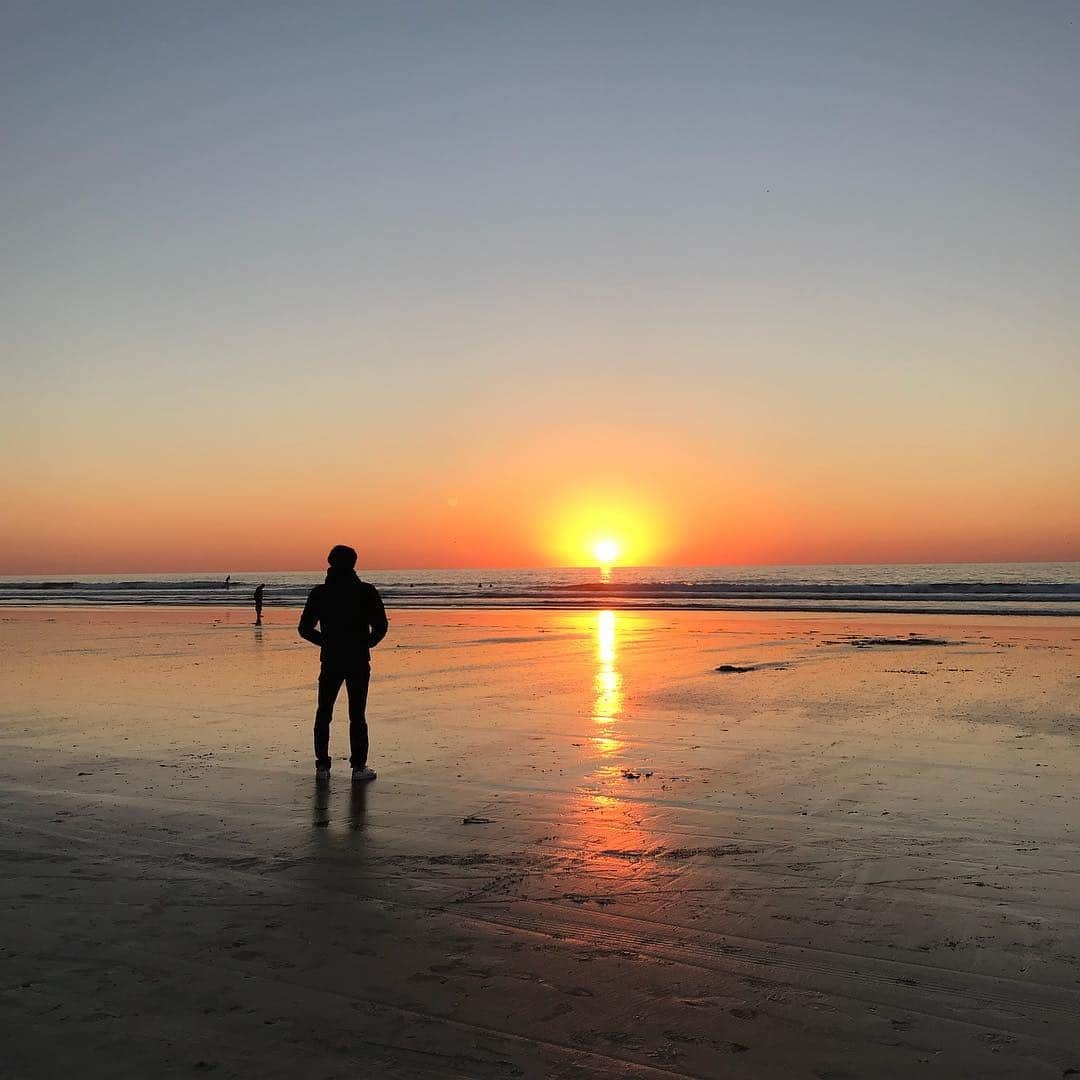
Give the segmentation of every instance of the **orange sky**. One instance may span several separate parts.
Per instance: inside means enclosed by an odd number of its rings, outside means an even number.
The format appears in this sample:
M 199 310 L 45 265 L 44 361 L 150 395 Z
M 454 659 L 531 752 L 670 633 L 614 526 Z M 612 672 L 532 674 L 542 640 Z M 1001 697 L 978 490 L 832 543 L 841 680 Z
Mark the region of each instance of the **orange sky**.
M 5 573 L 31 572 L 292 569 L 318 567 L 331 542 L 353 543 L 368 568 L 575 565 L 591 562 L 593 541 L 605 535 L 619 540 L 625 564 L 711 565 L 733 563 L 1077 559 L 1078 511 L 1072 472 L 1044 470 L 1039 486 L 1028 483 L 1038 455 L 1009 456 L 1008 467 L 970 459 L 986 452 L 979 444 L 965 451 L 943 437 L 920 447 L 891 445 L 880 437 L 859 456 L 846 450 L 851 431 L 822 437 L 802 456 L 781 441 L 770 460 L 768 441 L 744 442 L 735 434 L 736 416 L 727 436 L 591 425 L 569 427 L 560 443 L 514 441 L 504 433 L 449 444 L 442 454 L 431 432 L 404 430 L 398 448 L 384 448 L 386 461 L 366 465 L 352 459 L 318 468 L 301 448 L 274 434 L 238 439 L 229 452 L 174 438 L 117 447 L 127 460 L 58 455 L 47 471 L 25 468 L 5 481 L 4 504 L 20 508 L 2 531 L 0 565 Z M 335 448 L 348 457 L 348 435 Z
M 3 392 L 0 396 L 0 573 L 318 568 L 332 542 L 353 543 L 368 568 L 563 565 L 591 561 L 591 540 L 610 532 L 633 563 L 696 564 L 1080 559 L 1080 330 L 1077 323 L 1076 102 L 1080 96 L 1074 37 L 1057 5 L 1000 5 L 972 20 L 929 5 L 627 5 L 465 5 L 449 17 L 441 6 L 343 5 L 316 16 L 297 5 L 255 10 L 127 4 L 86 17 L 67 5 L 24 5 L 0 41 L 5 98 Z

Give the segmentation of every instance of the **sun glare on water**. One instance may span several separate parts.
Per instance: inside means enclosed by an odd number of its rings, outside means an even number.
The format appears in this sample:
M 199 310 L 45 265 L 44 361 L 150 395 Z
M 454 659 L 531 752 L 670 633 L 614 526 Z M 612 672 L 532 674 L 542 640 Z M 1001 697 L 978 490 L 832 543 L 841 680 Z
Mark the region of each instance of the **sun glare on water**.
M 621 552 L 620 545 L 613 539 L 608 538 L 597 541 L 594 547 L 594 554 L 599 565 L 604 566 L 611 566 L 618 558 Z

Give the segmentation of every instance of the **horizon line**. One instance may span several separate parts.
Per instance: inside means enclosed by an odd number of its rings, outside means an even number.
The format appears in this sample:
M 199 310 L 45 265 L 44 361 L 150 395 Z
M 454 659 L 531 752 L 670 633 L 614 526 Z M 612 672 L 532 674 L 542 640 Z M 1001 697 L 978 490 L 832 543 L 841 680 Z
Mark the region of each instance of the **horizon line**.
M 422 571 L 434 573 L 481 571 L 498 572 L 530 570 L 534 571 L 593 570 L 607 569 L 611 571 L 652 569 L 679 570 L 761 568 L 844 567 L 960 566 L 1051 565 L 1080 565 L 1080 558 L 1068 559 L 992 559 L 904 561 L 885 560 L 862 562 L 798 562 L 650 564 L 615 564 L 603 567 L 596 563 L 569 565 L 439 566 L 363 566 L 362 571 L 380 573 Z M 129 574 L 186 574 L 222 577 L 238 574 L 325 573 L 326 565 L 316 567 L 268 568 L 165 570 L 133 567 L 103 570 L 72 569 L 39 571 L 33 570 L 0 570 L 0 576 L 10 578 L 25 575 L 39 577 L 50 575 L 82 574 L 99 576 Z

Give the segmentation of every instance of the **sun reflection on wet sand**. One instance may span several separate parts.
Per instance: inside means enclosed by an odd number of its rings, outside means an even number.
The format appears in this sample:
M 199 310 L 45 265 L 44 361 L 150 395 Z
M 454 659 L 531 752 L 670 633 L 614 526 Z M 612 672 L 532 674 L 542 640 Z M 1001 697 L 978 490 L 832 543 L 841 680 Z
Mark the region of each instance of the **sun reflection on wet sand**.
M 584 858 L 574 890 L 581 895 L 595 897 L 597 903 L 608 903 L 613 895 L 631 886 L 644 870 L 636 854 L 655 844 L 643 826 L 644 810 L 633 796 L 638 790 L 623 790 L 623 785 L 632 785 L 635 781 L 626 779 L 624 754 L 629 744 L 620 736 L 626 722 L 624 714 L 624 679 L 619 667 L 620 621 L 615 611 L 603 610 L 587 617 L 594 624 L 596 637 L 596 666 L 593 678 L 594 695 L 592 717 L 596 730 L 589 744 L 597 756 L 586 778 L 586 787 L 571 801 L 567 832 Z
M 616 753 L 626 745 L 615 735 L 615 727 L 623 706 L 621 675 L 617 668 L 617 622 L 615 611 L 605 610 L 597 613 L 596 620 L 597 646 L 597 669 L 594 680 L 595 698 L 593 709 L 593 718 L 600 730 L 592 740 L 595 747 L 605 756 Z

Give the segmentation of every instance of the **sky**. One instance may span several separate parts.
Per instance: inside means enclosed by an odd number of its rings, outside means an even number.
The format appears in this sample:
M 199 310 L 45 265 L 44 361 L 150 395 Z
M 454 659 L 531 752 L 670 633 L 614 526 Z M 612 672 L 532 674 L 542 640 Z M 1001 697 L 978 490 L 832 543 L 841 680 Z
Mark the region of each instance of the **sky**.
M 574 3 L 59 3 L 7 0 L 0 13 L 0 365 L 0 573 L 315 568 L 332 542 L 351 542 L 368 568 L 587 564 L 596 538 L 615 537 L 624 563 L 686 565 L 1080 559 L 1080 111 L 1080 11 L 1073 2 Z

